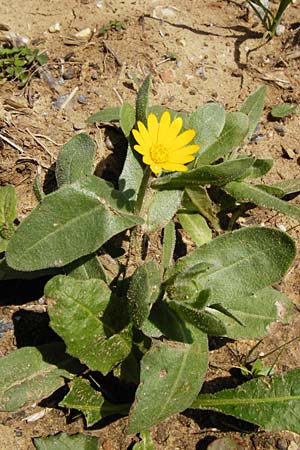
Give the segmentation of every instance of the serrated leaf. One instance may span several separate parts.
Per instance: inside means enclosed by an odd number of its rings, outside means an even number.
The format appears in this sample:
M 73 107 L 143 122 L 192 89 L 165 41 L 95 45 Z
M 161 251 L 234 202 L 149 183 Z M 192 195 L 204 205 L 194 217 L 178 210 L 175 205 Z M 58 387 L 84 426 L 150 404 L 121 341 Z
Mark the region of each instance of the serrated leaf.
M 132 129 L 134 127 L 136 120 L 136 115 L 135 110 L 129 103 L 125 102 L 124 102 L 121 108 L 120 113 L 120 125 L 123 132 L 126 138 L 128 139 Z
M 142 220 L 136 216 L 128 214 L 126 210 L 128 206 L 126 198 L 118 191 L 114 190 L 110 184 L 103 180 L 94 176 L 90 176 L 71 184 L 64 185 L 57 191 L 46 196 L 42 203 L 36 207 L 28 217 L 21 223 L 8 246 L 6 255 L 8 265 L 17 270 L 24 271 L 32 271 L 52 267 L 61 267 L 81 257 L 94 252 L 113 236 L 128 228 L 133 227 Z
M 121 404 L 114 404 L 107 401 L 100 392 L 95 390 L 87 380 L 79 378 L 75 378 L 72 383 L 70 391 L 59 404 L 60 406 L 81 411 L 84 415 L 86 419 L 87 425 L 89 427 L 93 425 L 102 419 L 108 416 L 118 414 L 127 414 L 129 410 L 129 405 Z
M 95 156 L 95 146 L 94 142 L 87 134 L 81 133 L 73 136 L 71 140 L 64 144 L 59 153 L 56 163 L 55 176 L 59 187 L 66 183 L 72 183 L 83 177 L 91 175 Z
M 179 213 L 178 216 L 179 221 L 182 226 L 184 230 L 194 242 L 197 246 L 201 246 L 212 239 L 212 231 L 208 226 L 206 220 L 199 214 L 191 214 Z
M 149 431 L 145 431 L 141 433 L 140 434 L 141 441 L 137 443 L 133 446 L 132 450 L 155 450 L 155 447 Z
M 135 202 L 137 197 L 137 194 L 139 190 L 143 176 L 144 171 L 137 152 L 133 152 L 129 145 L 127 149 L 127 154 L 123 168 L 120 176 L 118 181 L 119 189 L 126 198 L 131 204 Z
M 221 186 L 242 176 L 254 163 L 254 158 L 248 157 L 244 157 L 214 165 L 207 165 L 196 168 L 183 173 L 175 173 L 161 177 L 152 182 L 152 187 L 156 189 L 170 189 L 191 188 L 195 188 L 198 186 L 202 186 L 210 184 Z
M 162 255 L 162 264 L 164 269 L 168 269 L 170 267 L 173 256 L 174 251 L 176 242 L 176 234 L 175 225 L 173 221 L 171 220 L 164 228 L 163 238 Z
M 154 192 L 149 204 L 146 222 L 147 224 L 147 229 L 151 232 L 153 232 L 160 227 L 164 227 L 173 217 L 176 213 L 179 207 L 181 202 L 182 192 L 179 190 L 163 190 Z
M 260 120 L 264 105 L 264 101 L 266 93 L 266 86 L 264 85 L 259 88 L 247 98 L 241 106 L 240 111 L 248 116 L 249 122 L 249 127 L 247 135 L 250 139 L 256 127 Z
M 97 437 L 89 436 L 81 434 L 69 435 L 66 433 L 60 433 L 53 436 L 49 436 L 45 438 L 37 438 L 33 439 L 34 444 L 37 450 L 98 450 L 99 445 L 99 441 Z
M 120 119 L 120 112 L 121 108 L 119 107 L 114 107 L 110 108 L 106 108 L 95 113 L 88 118 L 86 122 L 92 124 L 98 122 L 118 122 Z
M 213 103 L 211 103 L 204 105 L 200 106 L 197 110 L 190 115 L 189 123 L 189 127 L 196 131 L 196 135 L 193 141 L 200 146 L 200 152 L 204 151 L 208 147 L 214 143 L 220 135 L 225 124 L 225 120 L 226 114 L 224 109 L 222 105 Z
M 226 156 L 241 145 L 247 134 L 249 125 L 248 118 L 246 114 L 239 112 L 227 112 L 224 126 L 221 133 L 215 141 L 201 152 L 199 154 L 197 161 L 197 167 L 203 165 L 210 164 L 217 160 Z
M 274 107 L 271 111 L 271 115 L 275 118 L 282 118 L 295 113 L 297 109 L 297 105 L 296 104 L 286 103 L 282 103 L 284 104 L 279 104 Z
M 13 352 L 6 356 L 1 358 L 0 365 L 0 411 L 13 411 L 31 402 L 35 402 L 47 397 L 59 388 L 65 384 L 65 379 L 72 379 L 75 374 L 83 371 L 84 367 L 79 364 L 78 360 L 65 353 L 65 347 L 63 343 L 57 342 L 37 347 L 24 347 Z
M 138 92 L 136 102 L 136 121 L 140 121 L 146 125 L 147 121 L 147 115 L 148 101 L 150 86 L 151 80 L 151 76 L 152 75 L 148 74 Z
M 201 394 L 193 403 L 191 408 L 196 409 L 207 409 L 219 411 L 258 425 L 267 431 L 286 430 L 298 433 L 299 429 L 300 403 L 300 369 L 295 369 L 270 378 L 256 378 L 234 389 L 226 390 L 221 391 L 215 394 Z
M 233 181 L 225 185 L 223 188 L 227 193 L 233 197 L 239 202 L 248 202 L 274 210 L 300 221 L 300 209 L 298 206 L 291 204 L 272 195 L 256 186 L 248 184 L 244 182 Z
M 161 270 L 158 264 L 154 261 L 149 261 L 138 267 L 132 276 L 130 282 L 127 294 L 128 302 L 128 310 L 131 319 L 136 328 L 141 328 L 144 322 L 148 317 L 153 303 L 158 299 L 160 293 L 161 277 Z
M 54 331 L 61 336 L 67 347 L 67 351 L 83 362 L 92 370 L 98 370 L 104 374 L 108 373 L 116 364 L 124 360 L 129 354 L 131 350 L 132 333 L 130 326 L 115 330 L 106 316 L 106 311 L 111 300 L 111 291 L 102 280 L 77 280 L 73 278 L 64 276 L 56 276 L 49 281 L 45 288 L 45 295 L 51 300 L 49 308 L 50 324 Z
M 207 367 L 207 336 L 190 325 L 188 332 L 189 333 L 188 340 L 192 334 L 193 342 L 190 344 L 181 342 L 169 341 L 155 341 L 151 348 L 143 357 L 141 363 L 141 381 L 136 393 L 135 401 L 130 411 L 128 433 L 134 433 L 144 431 L 173 414 L 189 407 L 201 387 Z

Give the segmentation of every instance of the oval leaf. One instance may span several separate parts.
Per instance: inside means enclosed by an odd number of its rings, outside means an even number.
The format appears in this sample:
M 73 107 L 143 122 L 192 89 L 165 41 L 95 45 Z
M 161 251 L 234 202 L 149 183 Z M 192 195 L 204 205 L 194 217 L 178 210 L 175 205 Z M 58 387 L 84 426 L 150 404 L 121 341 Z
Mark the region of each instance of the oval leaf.
M 21 223 L 8 246 L 6 255 L 8 265 L 17 270 L 24 271 L 32 271 L 52 267 L 61 267 L 83 256 L 94 252 L 114 235 L 141 222 L 140 218 L 126 213 L 127 200 L 121 193 L 113 189 L 110 184 L 94 176 L 91 176 L 69 185 L 64 185 L 57 191 L 45 197 L 42 203 Z
M 37 438 L 33 439 L 35 446 L 37 450 L 66 450 L 70 449 L 83 450 L 98 450 L 99 446 L 99 441 L 97 437 L 89 436 L 81 434 L 69 435 L 66 433 L 60 433 L 54 436 L 50 436 L 43 438 Z
M 177 215 L 180 223 L 185 231 L 189 236 L 193 240 L 198 247 L 208 242 L 212 239 L 212 231 L 208 226 L 206 221 L 201 215 L 197 214 L 187 214 L 181 213 Z
M 211 103 L 204 105 L 200 106 L 197 110 L 190 115 L 189 127 L 196 131 L 196 136 L 193 142 L 200 146 L 200 151 L 204 151 L 204 150 L 215 142 L 219 136 L 225 124 L 225 120 L 226 114 L 224 109 L 222 105 Z

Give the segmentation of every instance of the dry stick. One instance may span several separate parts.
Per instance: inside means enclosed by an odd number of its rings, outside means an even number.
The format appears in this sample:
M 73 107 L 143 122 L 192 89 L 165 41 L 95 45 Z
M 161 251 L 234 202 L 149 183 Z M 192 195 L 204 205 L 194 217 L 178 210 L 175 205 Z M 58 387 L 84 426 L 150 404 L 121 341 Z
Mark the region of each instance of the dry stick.
M 114 58 L 118 66 L 122 67 L 123 65 L 122 61 L 120 59 L 116 53 L 109 45 L 106 41 L 103 41 L 103 43 L 104 47 L 107 52 L 111 53 L 111 54 Z
M 27 131 L 29 135 L 33 138 L 35 142 L 41 146 L 50 157 L 51 161 L 53 157 L 53 155 L 52 154 L 43 143 L 39 141 L 35 135 L 27 128 L 25 131 Z
M 12 147 L 19 151 L 22 155 L 25 152 L 20 146 L 16 144 L 12 141 L 6 137 L 4 135 L 0 134 L 0 138 L 7 143 Z
M 63 103 L 60 108 L 60 111 L 64 110 L 73 98 L 78 90 L 79 89 L 78 86 L 73 89 L 73 90 Z

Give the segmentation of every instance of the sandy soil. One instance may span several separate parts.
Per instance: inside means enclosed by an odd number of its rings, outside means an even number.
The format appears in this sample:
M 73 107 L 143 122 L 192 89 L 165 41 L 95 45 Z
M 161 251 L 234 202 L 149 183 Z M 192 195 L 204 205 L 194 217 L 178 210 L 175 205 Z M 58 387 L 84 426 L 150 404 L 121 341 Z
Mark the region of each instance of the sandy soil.
M 19 220 L 27 215 L 36 204 L 32 183 L 38 171 L 47 186 L 59 148 L 75 133 L 85 131 L 97 142 L 97 161 L 102 169 L 117 175 L 122 158 L 104 129 L 85 125 L 87 117 L 102 108 L 119 104 L 124 101 L 134 102 L 139 82 L 151 71 L 153 79 L 151 95 L 152 104 L 167 105 L 176 110 L 191 111 L 207 101 L 221 102 L 229 110 L 237 110 L 244 99 L 263 83 L 268 87 L 264 113 L 259 131 L 260 138 L 243 149 L 248 154 L 276 159 L 269 177 L 270 182 L 299 176 L 300 155 L 299 138 L 300 117 L 295 114 L 282 122 L 269 120 L 269 110 L 283 100 L 300 104 L 300 5 L 292 4 L 284 17 L 285 33 L 262 45 L 262 30 L 242 7 L 242 1 L 174 0 L 171 4 L 159 1 L 73 0 L 62 1 L 28 0 L 3 0 L 0 5 L 0 39 L 28 38 L 30 46 L 36 46 L 48 53 L 49 60 L 42 78 L 33 78 L 25 89 L 19 89 L 13 81 L 0 84 L 0 133 L 17 145 L 19 149 L 1 140 L 0 185 L 14 184 L 19 198 Z M 275 449 L 294 450 L 300 447 L 300 437 L 288 432 L 269 433 L 251 430 L 248 434 L 240 424 L 211 414 L 192 414 L 188 412 L 171 418 L 153 429 L 152 434 L 157 450 L 204 450 L 214 438 L 226 435 L 235 436 L 244 449 L 259 450 Z M 14 413 L 0 413 L 0 450 L 33 450 L 32 438 L 64 431 L 72 433 L 81 431 L 98 436 L 102 450 L 126 450 L 137 438 L 125 435 L 126 419 L 119 420 L 101 429 L 85 430 L 82 419 L 68 420 L 64 411 L 46 408 L 44 417 L 34 422 L 27 422 L 26 417 L 44 408 L 38 405 L 32 405 Z M 13 287 L 3 283 L 0 317 L 8 321 L 19 316 L 21 321 L 26 319 L 26 312 L 45 314 L 46 306 L 39 301 L 43 286 L 18 283 Z M 231 366 L 237 366 L 254 342 L 229 343 L 211 352 L 207 382 L 215 380 L 215 386 L 226 387 L 232 383 Z M 260 351 L 276 347 L 296 336 L 299 328 L 299 269 L 297 261 L 280 286 L 295 304 L 294 322 L 288 325 L 277 325 L 261 344 Z M 299 237 L 298 223 L 281 215 L 256 209 L 248 225 L 265 223 L 283 227 L 295 238 Z M 18 346 L 40 343 L 34 332 L 19 342 L 11 328 L 0 339 L 0 356 L 4 356 Z M 276 365 L 278 370 L 285 370 L 300 366 L 299 341 L 294 341 L 281 355 Z M 56 109 L 55 102 L 64 94 L 75 96 L 65 109 Z M 120 22 L 124 27 L 119 31 L 111 29 L 99 37 L 99 31 L 111 21 Z M 87 27 L 91 30 L 88 38 L 79 39 L 76 34 Z M 44 315 L 42 326 L 47 326 L 47 319 Z M 57 32 L 50 32 L 57 22 Z M 266 364 L 274 362 L 271 355 Z

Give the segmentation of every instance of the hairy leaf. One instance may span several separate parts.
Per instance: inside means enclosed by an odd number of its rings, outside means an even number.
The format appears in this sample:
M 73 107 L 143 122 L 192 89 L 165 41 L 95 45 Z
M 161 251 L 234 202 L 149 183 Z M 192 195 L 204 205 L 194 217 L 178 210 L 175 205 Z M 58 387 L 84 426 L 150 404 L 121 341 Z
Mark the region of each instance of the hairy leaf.
M 113 107 L 111 108 L 106 108 L 95 113 L 87 119 L 87 123 L 94 124 L 92 123 L 101 122 L 118 122 L 120 119 L 120 112 L 121 108 L 119 107 Z
M 86 134 L 82 133 L 76 135 L 61 148 L 56 163 L 55 173 L 58 186 L 61 186 L 66 183 L 70 184 L 78 180 L 83 177 L 91 175 L 95 156 L 95 145 L 92 139 Z
M 247 98 L 241 107 L 240 111 L 248 116 L 249 122 L 249 127 L 247 137 L 251 137 L 256 127 L 259 122 L 263 109 L 266 92 L 266 86 L 264 85 L 259 88 Z
M 300 403 L 300 369 L 295 369 L 270 378 L 256 378 L 234 389 L 221 391 L 215 394 L 205 394 L 199 395 L 190 408 L 197 409 L 207 409 L 219 411 L 258 425 L 268 431 L 286 430 L 298 433 L 299 429 Z
M 99 441 L 97 437 L 90 436 L 81 434 L 69 435 L 66 433 L 60 433 L 54 436 L 50 436 L 43 438 L 37 438 L 33 439 L 35 446 L 37 450 L 85 450 L 98 450 L 99 446 Z
M 208 226 L 206 220 L 199 214 L 189 214 L 181 213 L 177 215 L 180 223 L 185 231 L 191 238 L 197 246 L 201 246 L 212 239 L 212 231 Z
M 14 228 L 14 222 L 17 216 L 17 198 L 15 190 L 13 186 L 8 185 L 0 188 L 0 253 L 6 250 L 9 240 L 13 235 L 15 231 Z
M 56 342 L 38 347 L 24 347 L 19 349 L 0 359 L 0 411 L 13 411 L 25 405 L 30 402 L 36 402 L 48 396 L 65 384 L 65 379 L 72 379 L 74 374 L 82 372 L 84 368 L 76 359 L 65 353 L 65 347 L 63 343 Z
M 126 138 L 128 139 L 132 129 L 134 127 L 136 119 L 135 109 L 128 103 L 124 102 L 121 108 L 120 115 L 120 125 L 123 132 Z
M 131 204 L 136 201 L 137 196 L 141 183 L 143 176 L 143 168 L 138 156 L 137 152 L 133 152 L 130 146 L 128 146 L 126 159 L 124 164 L 123 169 L 119 178 L 119 189 L 127 200 L 131 202 Z
M 176 213 L 179 207 L 181 202 L 182 192 L 179 190 L 173 190 L 163 191 L 155 191 L 152 197 L 148 208 L 148 212 L 146 221 L 147 223 L 147 227 L 150 232 L 153 232 L 160 227 L 164 227 L 173 217 Z
M 143 83 L 138 92 L 136 103 L 136 121 L 140 121 L 144 123 L 146 126 L 147 120 L 147 114 L 148 100 L 150 87 L 151 79 L 151 75 L 149 74 L 145 79 Z
M 164 269 L 168 269 L 170 267 L 175 247 L 176 239 L 176 234 L 175 225 L 173 221 L 172 220 L 165 226 L 164 231 L 163 238 L 162 259 L 162 264 Z
M 69 185 L 64 185 L 57 191 L 45 197 L 44 201 L 32 211 L 30 215 L 21 223 L 8 246 L 6 255 L 8 265 L 17 270 L 24 271 L 32 271 L 52 267 L 61 267 L 83 256 L 92 253 L 113 236 L 126 229 L 141 223 L 141 219 L 126 212 L 128 206 L 126 198 L 119 192 L 113 189 L 110 184 L 101 179 L 94 176 L 90 176 Z
M 196 132 L 196 136 L 193 141 L 200 146 L 200 152 L 202 152 L 216 141 L 222 131 L 225 124 L 225 120 L 226 114 L 224 109 L 222 105 L 217 104 L 213 103 L 209 103 L 201 106 L 194 112 L 190 116 L 189 123 L 189 127 L 194 129 Z

